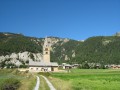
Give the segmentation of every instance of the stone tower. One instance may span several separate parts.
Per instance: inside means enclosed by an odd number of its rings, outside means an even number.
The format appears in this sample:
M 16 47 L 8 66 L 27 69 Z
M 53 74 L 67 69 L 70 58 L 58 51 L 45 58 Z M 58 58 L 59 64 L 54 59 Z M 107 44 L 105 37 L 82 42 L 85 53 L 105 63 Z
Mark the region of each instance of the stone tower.
M 43 59 L 45 63 L 50 63 L 50 50 L 51 46 L 50 43 L 50 39 L 49 39 L 46 37 L 44 41 L 43 50 Z

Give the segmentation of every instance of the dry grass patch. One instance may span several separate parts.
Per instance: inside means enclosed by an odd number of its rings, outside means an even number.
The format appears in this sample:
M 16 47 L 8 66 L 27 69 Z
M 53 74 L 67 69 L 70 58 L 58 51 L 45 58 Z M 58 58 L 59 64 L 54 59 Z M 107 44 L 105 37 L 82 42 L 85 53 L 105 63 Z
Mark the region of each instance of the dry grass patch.
M 30 75 L 25 78 L 26 79 L 21 80 L 21 85 L 19 89 L 17 90 L 33 90 L 36 84 L 36 77 L 32 75 Z
M 56 89 L 57 90 L 73 90 L 71 86 L 72 86 L 72 85 L 70 81 L 60 80 L 62 79 L 52 77 L 48 77 L 48 78 L 53 85 Z
M 28 72 L 21 72 L 16 69 L 1 69 L 0 72 L 0 88 L 3 82 L 4 81 L 10 78 L 12 78 L 8 81 L 11 82 L 13 82 L 14 84 L 13 79 L 17 79 L 20 83 L 19 88 L 16 90 L 33 90 L 34 86 L 35 88 L 36 81 L 36 77 L 30 73 Z M 12 83 L 11 85 L 13 86 Z M 10 90 L 12 90 L 11 88 Z
M 44 78 L 40 76 L 40 86 L 39 90 L 50 90 Z

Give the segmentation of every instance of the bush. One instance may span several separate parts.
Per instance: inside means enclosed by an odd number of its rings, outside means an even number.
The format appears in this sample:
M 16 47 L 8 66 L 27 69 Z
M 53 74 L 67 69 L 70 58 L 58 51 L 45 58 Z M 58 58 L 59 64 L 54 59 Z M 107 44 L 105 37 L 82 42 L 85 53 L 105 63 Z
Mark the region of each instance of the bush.
M 25 73 L 29 73 L 29 70 L 26 70 Z
M 85 62 L 82 64 L 82 68 L 85 69 L 89 69 L 90 67 L 87 62 Z
M 19 80 L 18 79 L 10 78 L 8 79 L 7 79 L 4 81 L 3 82 L 1 85 L 1 89 L 0 90 L 17 90 L 17 89 L 20 85 L 21 84 Z

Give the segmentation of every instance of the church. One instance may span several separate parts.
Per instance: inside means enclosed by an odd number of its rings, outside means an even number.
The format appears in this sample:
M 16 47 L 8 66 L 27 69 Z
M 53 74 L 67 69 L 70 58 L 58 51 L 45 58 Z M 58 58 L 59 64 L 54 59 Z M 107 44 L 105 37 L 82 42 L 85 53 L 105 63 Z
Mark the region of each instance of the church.
M 39 61 L 34 61 L 30 60 L 29 63 L 29 71 L 32 72 L 51 72 L 49 71 L 57 72 L 58 70 L 58 63 L 54 62 L 50 62 L 50 54 L 51 44 L 47 37 L 46 37 L 44 41 L 43 50 L 43 59 L 38 62 Z

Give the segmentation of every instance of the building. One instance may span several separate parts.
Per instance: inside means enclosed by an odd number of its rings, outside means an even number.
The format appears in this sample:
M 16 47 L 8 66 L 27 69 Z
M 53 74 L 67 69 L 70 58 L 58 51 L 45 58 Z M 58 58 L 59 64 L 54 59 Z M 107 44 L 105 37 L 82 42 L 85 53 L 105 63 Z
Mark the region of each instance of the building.
M 58 63 L 54 62 L 50 62 L 50 53 L 51 45 L 50 40 L 47 39 L 49 38 L 45 38 L 43 48 L 43 60 L 39 61 L 40 62 L 35 61 L 31 61 L 30 59 L 29 64 L 29 71 L 32 72 L 48 72 L 52 71 L 57 72 L 58 70 Z
M 113 69 L 120 69 L 120 65 L 117 65 L 113 64 L 111 65 L 105 65 L 106 68 Z
M 64 63 L 62 63 L 63 70 L 64 69 L 71 69 L 72 67 L 72 65 Z

